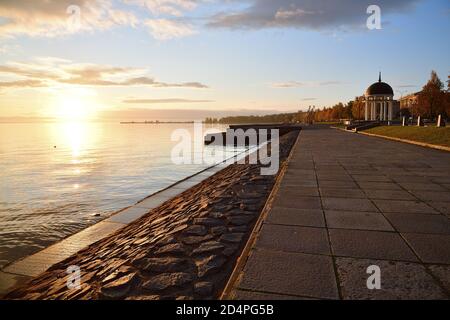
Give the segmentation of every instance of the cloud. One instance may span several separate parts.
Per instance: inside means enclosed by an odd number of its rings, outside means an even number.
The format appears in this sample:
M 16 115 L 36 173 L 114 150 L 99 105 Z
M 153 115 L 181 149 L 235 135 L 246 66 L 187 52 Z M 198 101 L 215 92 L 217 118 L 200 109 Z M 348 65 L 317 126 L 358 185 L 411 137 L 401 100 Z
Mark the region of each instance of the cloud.
M 19 63 L 12 63 L 9 65 L 0 65 L 0 74 L 10 74 L 18 76 L 22 76 L 27 78 L 42 79 L 56 79 L 60 76 L 50 70 L 43 69 L 31 64 L 28 65 Z
M 366 12 L 369 5 L 374 3 L 370 0 L 297 0 L 252 0 L 250 5 L 234 12 L 224 12 L 214 15 L 207 24 L 211 27 L 224 28 L 244 28 L 253 29 L 289 27 L 313 29 L 317 30 L 334 28 L 364 26 L 368 16 Z M 376 4 L 380 6 L 383 14 L 395 13 L 404 11 L 414 7 L 412 6 L 420 0 L 378 0 Z
M 37 37 L 53 37 L 100 30 L 108 30 L 114 27 L 134 27 L 147 28 L 152 36 L 159 40 L 165 40 L 189 36 L 197 33 L 195 26 L 205 21 L 207 26 L 215 28 L 246 29 L 279 28 L 302 28 L 318 30 L 326 29 L 335 31 L 341 28 L 352 28 L 364 26 L 368 16 L 366 12 L 368 5 L 373 4 L 371 0 L 243 0 L 232 0 L 224 2 L 209 0 L 32 0 L 0 0 L 0 37 L 16 37 L 22 35 Z M 393 13 L 403 12 L 412 8 L 419 0 L 378 0 L 376 4 L 381 7 L 383 15 Z M 205 12 L 217 12 L 217 10 L 225 10 L 212 15 Z
M 123 103 L 132 104 L 165 104 L 184 103 L 204 103 L 215 102 L 212 100 L 195 100 L 185 99 L 175 98 L 171 98 L 169 99 L 129 99 L 123 100 Z
M 271 85 L 274 88 L 290 88 L 311 87 L 321 87 L 323 86 L 338 85 L 342 83 L 339 81 L 332 81 L 316 82 L 310 81 L 306 82 L 292 81 L 287 81 L 289 82 L 285 82 L 275 83 Z
M 105 30 L 117 26 L 129 25 L 134 26 L 139 22 L 133 13 L 115 8 L 110 0 L 60 0 L 56 1 L 42 0 L 2 0 L 0 3 L 0 16 L 4 22 L 0 24 L 0 36 L 7 37 L 14 37 L 18 35 L 39 36 L 52 37 L 62 35 L 72 34 L 81 31 Z
M 160 40 L 166 40 L 194 35 L 196 32 L 191 25 L 183 22 L 173 20 L 165 19 L 150 19 L 145 22 L 145 24 L 148 28 L 150 33 L 155 39 Z
M 147 8 L 151 13 L 155 15 L 159 15 L 164 14 L 178 17 L 183 16 L 185 11 L 191 11 L 195 9 L 198 5 L 198 1 L 192 0 L 124 0 L 125 3 L 130 4 L 138 5 Z
M 56 0 L 0 0 L 0 37 L 7 37 L 12 38 L 22 35 L 34 37 L 52 37 L 69 35 L 81 32 L 89 32 L 101 30 L 106 30 L 119 26 L 127 26 L 136 27 L 141 26 L 149 28 L 151 34 L 158 40 L 164 40 L 192 35 L 196 32 L 190 24 L 170 19 L 166 17 L 182 17 L 185 12 L 195 10 L 199 1 L 193 0 Z M 141 7 L 145 7 L 153 17 L 161 15 L 164 17 L 154 19 L 142 18 L 142 11 Z M 139 16 L 134 13 L 139 11 Z
M 210 88 L 206 85 L 198 82 L 193 82 L 175 83 L 167 83 L 157 82 L 153 85 L 156 87 L 165 88 L 169 87 L 178 88 L 182 87 L 195 88 L 203 89 L 206 88 Z
M 193 88 L 197 89 L 208 88 L 208 86 L 199 82 L 187 82 L 173 83 L 158 81 L 144 74 L 146 70 L 134 68 L 92 64 L 76 64 L 66 60 L 55 58 L 42 58 L 30 63 L 11 62 L 4 65 L 0 65 L 0 76 L 14 77 L 6 82 L 3 82 L 3 86 L 14 87 L 48 86 L 67 85 L 92 86 L 147 86 L 157 88 Z
M 301 99 L 301 101 L 313 101 L 318 99 L 316 98 L 305 98 Z
M 32 88 L 41 87 L 46 87 L 45 83 L 39 80 L 17 80 L 15 81 L 0 81 L 0 88 L 11 88 L 15 87 L 17 88 L 21 88 L 34 87 Z

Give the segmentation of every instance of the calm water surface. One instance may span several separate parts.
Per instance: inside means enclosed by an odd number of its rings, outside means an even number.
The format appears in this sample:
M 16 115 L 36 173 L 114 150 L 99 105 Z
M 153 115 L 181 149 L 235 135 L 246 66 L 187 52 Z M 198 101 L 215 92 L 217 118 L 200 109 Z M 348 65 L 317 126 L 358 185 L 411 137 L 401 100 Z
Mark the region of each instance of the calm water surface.
M 154 192 L 166 187 L 209 166 L 205 164 L 189 165 L 174 165 L 170 157 L 172 148 L 178 143 L 171 141 L 171 134 L 175 129 L 184 128 L 193 133 L 193 124 L 128 125 L 97 123 L 43 123 L 38 124 L 0 124 L 0 266 L 37 251 L 106 217 L 117 210 L 130 205 Z M 230 156 L 238 150 L 220 148 L 216 152 L 224 152 Z M 213 128 L 222 131 L 226 127 L 216 126 Z

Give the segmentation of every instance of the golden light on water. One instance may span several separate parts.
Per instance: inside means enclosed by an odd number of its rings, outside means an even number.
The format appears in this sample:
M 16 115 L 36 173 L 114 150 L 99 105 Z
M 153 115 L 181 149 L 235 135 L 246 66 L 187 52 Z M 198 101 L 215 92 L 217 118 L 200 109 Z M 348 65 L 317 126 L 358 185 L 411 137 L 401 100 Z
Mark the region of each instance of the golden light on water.
M 88 138 L 86 135 L 86 124 L 81 122 L 73 122 L 69 123 L 64 123 L 62 127 L 66 143 L 71 149 L 72 157 L 73 157 L 72 161 L 77 159 L 81 154 L 83 146 L 85 145 Z
M 87 121 L 67 122 L 63 121 L 52 126 L 52 141 L 54 141 L 54 148 L 56 151 L 53 155 L 53 162 L 65 165 L 59 174 L 77 177 L 81 177 L 89 174 L 97 160 L 92 154 L 92 150 L 95 150 L 98 146 L 98 141 L 101 137 L 101 133 L 96 125 Z M 81 188 L 81 184 L 76 181 L 73 185 L 73 189 Z

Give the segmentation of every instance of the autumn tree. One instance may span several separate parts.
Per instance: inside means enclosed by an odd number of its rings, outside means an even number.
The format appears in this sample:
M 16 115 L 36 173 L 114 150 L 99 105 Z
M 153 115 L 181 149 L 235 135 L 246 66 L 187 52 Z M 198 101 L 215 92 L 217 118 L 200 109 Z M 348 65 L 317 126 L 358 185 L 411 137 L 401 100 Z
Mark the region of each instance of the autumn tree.
M 353 119 L 360 120 L 364 119 L 365 115 L 365 102 L 358 99 L 359 100 L 357 100 L 353 102 L 351 111 Z
M 345 106 L 345 118 L 350 119 L 354 118 L 353 117 L 353 113 L 352 112 L 354 101 L 349 101 Z
M 417 113 L 423 116 L 427 116 L 431 119 L 437 118 L 435 117 L 440 114 L 445 113 L 445 109 L 446 99 L 444 90 L 444 85 L 440 79 L 435 71 L 432 71 L 430 79 L 424 87 L 419 95 L 419 102 L 417 108 L 418 108 Z

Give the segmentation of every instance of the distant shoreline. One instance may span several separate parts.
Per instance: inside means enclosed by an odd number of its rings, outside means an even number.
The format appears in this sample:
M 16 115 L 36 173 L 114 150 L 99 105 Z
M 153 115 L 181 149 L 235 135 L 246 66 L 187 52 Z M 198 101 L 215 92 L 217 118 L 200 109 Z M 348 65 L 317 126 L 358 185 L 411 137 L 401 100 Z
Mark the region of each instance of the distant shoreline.
M 123 121 L 125 122 L 120 122 L 120 124 L 192 124 L 195 122 L 193 121 Z

